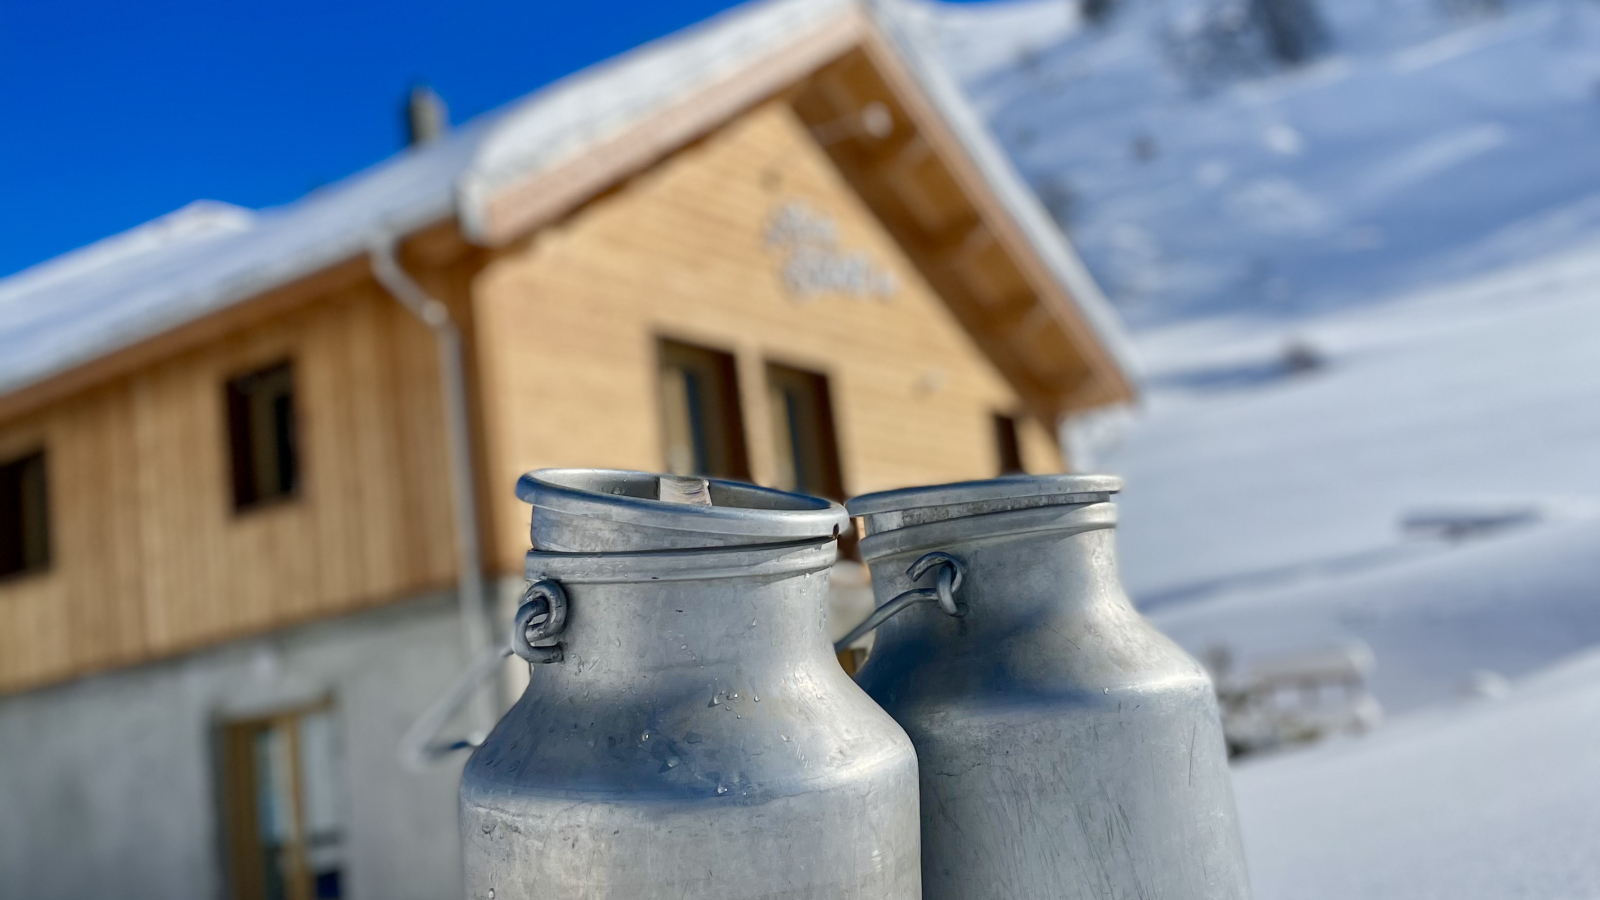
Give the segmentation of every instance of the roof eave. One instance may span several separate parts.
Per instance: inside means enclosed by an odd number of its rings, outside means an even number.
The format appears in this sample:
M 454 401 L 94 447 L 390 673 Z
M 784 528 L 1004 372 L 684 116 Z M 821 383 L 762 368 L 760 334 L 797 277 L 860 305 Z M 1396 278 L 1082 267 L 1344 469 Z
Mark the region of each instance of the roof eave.
M 457 186 L 457 210 L 465 238 L 483 247 L 503 246 L 566 215 L 619 182 L 646 169 L 687 144 L 701 138 L 745 110 L 775 96 L 859 43 L 869 22 L 860 7 L 854 2 L 843 4 L 801 32 L 786 35 L 781 44 L 688 96 L 660 107 L 628 123 L 615 127 L 608 136 L 587 144 L 564 160 L 511 177 L 471 167 L 463 176 Z
M 867 0 L 869 22 L 863 33 L 864 44 L 882 66 L 903 76 L 900 89 L 922 95 L 982 181 L 969 187 L 976 197 L 988 201 L 993 220 L 990 224 L 1013 230 L 1032 257 L 1024 261 L 1040 269 L 1041 300 L 1068 331 L 1081 336 L 1076 343 L 1091 363 L 1096 381 L 1061 399 L 1057 415 L 1065 415 L 1082 408 L 1136 400 L 1140 368 L 1136 352 L 1115 311 L 1074 249 L 1053 223 L 1046 210 L 977 115 L 947 71 L 933 60 L 905 27 L 892 7 L 896 0 Z

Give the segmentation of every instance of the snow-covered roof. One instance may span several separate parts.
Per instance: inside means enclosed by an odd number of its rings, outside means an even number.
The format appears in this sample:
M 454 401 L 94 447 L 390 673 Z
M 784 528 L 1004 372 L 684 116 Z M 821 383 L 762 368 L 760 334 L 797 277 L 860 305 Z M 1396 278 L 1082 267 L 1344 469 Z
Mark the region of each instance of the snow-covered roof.
M 405 233 L 454 214 L 454 182 L 471 160 L 489 121 L 464 127 L 446 139 L 406 151 L 367 170 L 282 207 L 253 211 L 213 201 L 198 201 L 145 224 L 0 280 L 0 394 L 14 391 L 356 256 L 380 228 Z
M 1103 297 L 950 79 L 898 22 L 897 0 L 879 0 L 864 7 L 855 0 L 759 0 L 593 67 L 471 122 L 438 141 L 408 149 L 369 169 L 282 207 L 253 211 L 205 200 L 0 281 L 0 394 L 9 393 L 361 254 L 377 234 L 402 234 L 455 217 L 470 240 L 479 236 L 485 206 L 494 193 L 519 179 L 570 162 L 601 142 L 618 137 L 660 110 L 737 75 L 789 44 L 854 13 L 869 15 L 896 47 L 1043 259 L 1071 293 L 1081 313 L 1124 372 L 1132 372 L 1132 357 L 1121 329 Z
M 469 234 L 480 233 L 478 215 L 491 195 L 515 181 L 570 160 L 603 141 L 625 133 L 661 109 L 692 98 L 708 86 L 732 78 L 802 36 L 824 27 L 855 7 L 855 0 L 765 0 L 744 6 L 580 72 L 511 104 L 496 127 L 485 137 L 460 183 L 464 224 Z

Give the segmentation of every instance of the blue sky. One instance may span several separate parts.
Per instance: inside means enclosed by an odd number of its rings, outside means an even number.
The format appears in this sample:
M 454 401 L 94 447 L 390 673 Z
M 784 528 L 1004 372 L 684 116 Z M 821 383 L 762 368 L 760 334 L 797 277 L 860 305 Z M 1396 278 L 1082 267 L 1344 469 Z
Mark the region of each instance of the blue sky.
M 585 66 L 735 5 L 727 0 L 586 3 L 508 2 L 501 0 L 354 0 L 343 2 L 236 0 L 0 0 L 0 277 L 132 226 L 203 197 L 253 207 L 281 204 L 378 161 L 401 148 L 402 99 L 412 83 L 428 83 L 448 101 L 454 122 L 484 112 Z

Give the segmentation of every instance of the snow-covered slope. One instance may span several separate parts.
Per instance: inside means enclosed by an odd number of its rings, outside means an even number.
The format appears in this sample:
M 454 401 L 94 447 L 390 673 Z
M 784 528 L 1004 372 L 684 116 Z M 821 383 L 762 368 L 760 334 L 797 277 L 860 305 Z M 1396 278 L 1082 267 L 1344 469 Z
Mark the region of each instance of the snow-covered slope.
M 1449 699 L 1480 668 L 1513 676 L 1600 641 L 1600 328 L 1600 243 L 1487 278 L 1299 322 L 1298 337 L 1322 356 L 1322 367 L 1295 375 L 1274 362 L 1281 350 L 1273 333 L 1199 321 L 1145 340 L 1158 358 L 1177 360 L 1155 377 L 1148 406 L 1100 448 L 1098 464 L 1126 476 L 1120 543 L 1126 581 L 1158 624 L 1196 652 L 1224 644 L 1242 659 L 1360 638 L 1376 651 L 1375 694 L 1393 712 Z M 1440 532 L 1480 525 L 1447 541 Z
M 1590 520 L 1525 529 L 1510 535 L 1447 548 L 1408 548 L 1408 556 L 1341 576 L 1298 579 L 1280 587 L 1227 590 L 1210 599 L 1175 604 L 1152 613 L 1153 622 L 1180 643 L 1201 652 L 1224 645 L 1238 658 L 1248 660 L 1359 640 L 1370 646 L 1378 663 L 1369 686 L 1389 715 L 1447 702 L 1468 692 L 1480 671 L 1516 677 L 1600 642 L 1600 521 Z
M 1503 0 L 1504 15 L 1452 22 L 1441 0 L 1317 0 L 1331 35 L 1330 52 L 1304 69 L 1201 84 L 1175 63 L 1201 12 L 1229 0 L 1125 0 L 1105 25 L 1086 26 L 1062 0 L 984 7 L 920 6 L 920 19 L 1130 323 L 1148 375 L 1142 407 L 1072 428 L 1077 464 L 1124 475 L 1120 548 L 1125 583 L 1159 626 L 1197 653 L 1225 644 L 1239 661 L 1360 639 L 1375 651 L 1372 690 L 1392 715 L 1374 734 L 1244 763 L 1236 773 L 1241 819 L 1259 899 L 1580 897 L 1600 894 L 1600 530 L 1600 5 L 1589 0 Z M 1525 679 L 1502 700 L 1463 701 L 1463 688 L 1502 683 L 1482 670 Z
M 1200 321 L 1144 337 L 1152 372 L 1148 405 L 1123 435 L 1110 434 L 1093 461 L 1127 476 L 1122 547 L 1128 583 L 1143 602 L 1159 605 L 1230 585 L 1260 584 L 1314 573 L 1322 577 L 1374 563 L 1406 540 L 1400 525 L 1416 513 L 1455 508 L 1529 508 L 1549 518 L 1584 515 L 1600 496 L 1600 250 L 1600 242 L 1486 278 L 1295 322 L 1294 337 L 1322 357 L 1320 369 L 1289 374 L 1280 363 L 1285 337 L 1272 327 L 1249 328 L 1230 321 Z
M 1509 898 L 1575 898 L 1600 896 L 1600 866 L 1596 859 L 1596 837 L 1600 829 L 1600 653 L 1589 653 L 1525 681 L 1503 699 L 1475 702 L 1393 724 L 1366 738 L 1248 763 L 1236 770 L 1235 785 L 1257 900 L 1433 900 L 1505 900 Z
M 1301 69 L 1256 79 L 1202 81 L 1187 60 L 1204 12 L 1226 6 L 1225 0 L 1124 0 L 1104 25 L 1082 25 L 1066 0 L 1032 0 L 1003 8 L 923 9 L 923 31 L 940 45 L 1026 176 L 1058 212 L 1094 273 L 1135 327 L 1222 312 L 1278 316 L 1366 299 L 1554 251 L 1580 234 L 1600 230 L 1600 6 L 1588 0 L 1505 0 L 1503 16 L 1462 21 L 1444 14 L 1441 0 L 1318 0 L 1331 42 L 1327 54 Z
M 1571 525 L 1600 508 L 1600 218 L 1600 6 L 1587 0 L 1508 0 L 1503 15 L 1459 22 L 1436 0 L 1319 0 L 1331 44 L 1311 66 L 1201 84 L 1178 60 L 1199 16 L 1227 0 L 1123 0 L 1103 25 L 1080 23 L 1070 2 L 1030 1 L 989 6 L 917 6 L 920 32 L 939 45 L 1026 174 L 1058 211 L 1089 265 L 1133 324 L 1148 376 L 1142 409 L 1076 429 L 1076 463 L 1125 475 L 1120 542 L 1124 579 L 1140 604 L 1194 649 L 1222 641 L 1247 654 L 1362 637 L 1377 649 L 1379 697 L 1395 709 L 1446 699 L 1474 668 L 1523 671 L 1600 639 L 1600 619 L 1586 611 L 1600 576 L 1584 556 L 1600 534 Z M 1526 552 L 1502 532 L 1456 550 L 1403 527 L 1418 517 L 1502 518 L 1530 529 Z

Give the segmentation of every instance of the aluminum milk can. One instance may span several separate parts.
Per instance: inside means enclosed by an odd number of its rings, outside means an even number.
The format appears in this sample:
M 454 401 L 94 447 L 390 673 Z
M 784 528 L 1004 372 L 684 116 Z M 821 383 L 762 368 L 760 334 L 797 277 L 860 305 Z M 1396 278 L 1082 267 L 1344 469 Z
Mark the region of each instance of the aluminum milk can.
M 1248 886 L 1216 700 L 1206 671 L 1135 612 L 1117 580 L 1113 540 L 1117 511 L 1109 500 L 1121 481 L 1104 475 L 1007 478 L 865 495 L 848 503 L 852 515 L 864 517 L 863 557 L 869 563 L 882 626 L 857 681 L 908 731 L 919 755 L 923 819 L 923 891 L 928 900 L 1109 900 L 1113 898 L 1246 898 Z
M 534 505 L 527 591 L 513 631 L 513 645 L 531 665 L 529 687 L 465 765 L 460 804 L 468 898 L 472 900 L 652 900 L 658 898 L 809 900 L 917 900 L 920 896 L 918 789 L 914 751 L 903 730 L 844 674 L 831 651 L 825 621 L 828 575 L 847 516 L 837 503 L 734 483 L 616 471 L 571 469 L 534 471 L 519 482 L 519 496 Z

